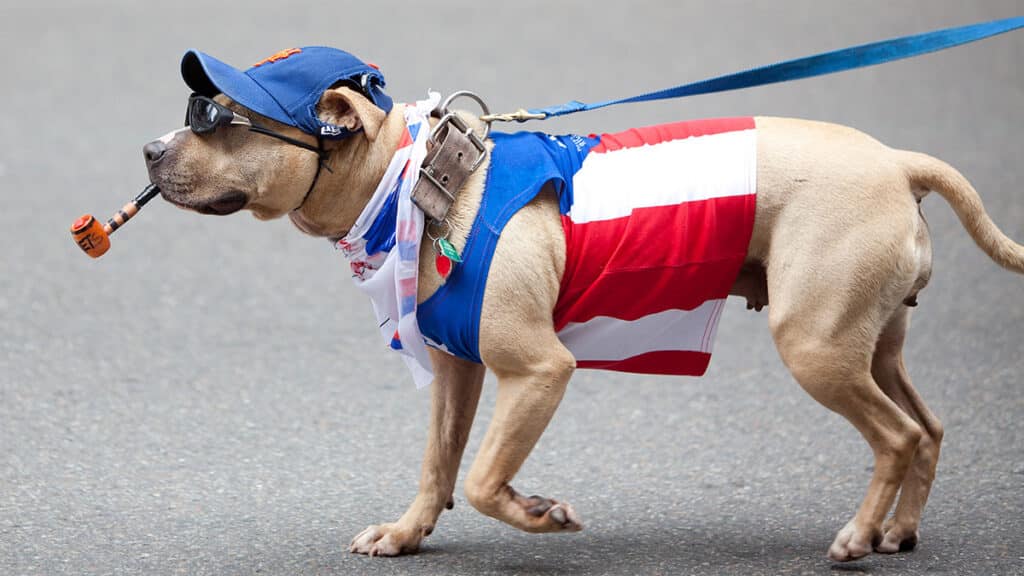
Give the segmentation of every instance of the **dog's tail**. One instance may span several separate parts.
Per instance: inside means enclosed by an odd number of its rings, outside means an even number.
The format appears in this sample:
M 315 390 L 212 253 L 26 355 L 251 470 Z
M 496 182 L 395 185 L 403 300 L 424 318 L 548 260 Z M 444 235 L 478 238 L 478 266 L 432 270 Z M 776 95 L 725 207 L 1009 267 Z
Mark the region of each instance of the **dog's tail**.
M 903 159 L 907 174 L 916 194 L 921 197 L 930 190 L 938 193 L 948 202 L 969 234 L 978 246 L 1000 266 L 1024 274 L 1024 246 L 1015 242 L 1004 234 L 989 217 L 977 192 L 964 176 L 945 162 L 924 154 L 904 150 Z

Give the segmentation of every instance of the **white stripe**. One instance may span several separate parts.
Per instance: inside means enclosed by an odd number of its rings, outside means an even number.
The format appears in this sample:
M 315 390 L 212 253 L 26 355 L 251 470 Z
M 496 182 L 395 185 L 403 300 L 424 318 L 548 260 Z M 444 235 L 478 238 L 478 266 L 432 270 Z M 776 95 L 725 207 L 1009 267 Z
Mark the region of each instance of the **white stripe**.
M 569 323 L 558 334 L 559 339 L 574 355 L 577 361 L 619 361 L 653 351 L 690 351 L 711 353 L 720 309 L 725 299 L 707 300 L 698 308 L 689 311 L 673 309 L 656 313 L 631 321 L 602 316 L 580 323 Z
M 575 224 L 628 216 L 634 208 L 675 205 L 684 202 L 755 193 L 756 153 L 756 129 L 749 129 L 709 135 L 692 137 L 602 153 L 589 153 L 573 180 L 574 202 L 568 216 Z

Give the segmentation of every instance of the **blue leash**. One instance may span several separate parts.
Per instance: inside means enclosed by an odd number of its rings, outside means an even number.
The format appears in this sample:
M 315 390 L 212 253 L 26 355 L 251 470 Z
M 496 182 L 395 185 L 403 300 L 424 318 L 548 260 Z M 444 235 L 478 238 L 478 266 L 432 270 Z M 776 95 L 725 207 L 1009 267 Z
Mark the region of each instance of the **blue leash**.
M 860 68 L 920 55 L 972 42 L 1024 27 L 1024 17 L 1014 17 L 876 42 L 781 62 L 627 98 L 606 101 L 590 104 L 574 100 L 561 105 L 532 109 L 508 115 L 496 115 L 495 119 L 524 121 L 530 119 L 542 119 L 602 108 L 618 104 L 650 101 L 719 92 L 806 78 Z

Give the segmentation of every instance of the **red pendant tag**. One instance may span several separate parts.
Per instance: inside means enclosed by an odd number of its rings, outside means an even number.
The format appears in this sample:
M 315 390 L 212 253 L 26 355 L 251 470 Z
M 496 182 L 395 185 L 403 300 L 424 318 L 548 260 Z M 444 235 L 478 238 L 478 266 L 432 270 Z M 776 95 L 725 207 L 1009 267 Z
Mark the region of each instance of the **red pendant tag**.
M 442 278 L 446 279 L 450 273 L 452 268 L 452 262 L 446 255 L 439 253 L 435 255 L 435 267 L 438 273 Z

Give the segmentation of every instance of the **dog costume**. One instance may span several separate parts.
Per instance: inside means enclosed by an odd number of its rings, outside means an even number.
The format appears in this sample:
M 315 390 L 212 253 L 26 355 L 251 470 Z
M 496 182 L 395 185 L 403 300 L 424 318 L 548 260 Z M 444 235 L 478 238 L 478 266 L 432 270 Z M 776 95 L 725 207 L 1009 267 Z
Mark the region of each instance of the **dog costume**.
M 701 375 L 706 371 L 723 303 L 744 262 L 753 227 L 756 192 L 756 129 L 752 117 L 674 123 L 597 136 L 552 136 L 539 133 L 492 134 L 494 144 L 482 202 L 463 251 L 463 258 L 440 289 L 417 308 L 419 328 L 430 344 L 464 359 L 481 362 L 478 343 L 480 315 L 487 275 L 496 244 L 504 225 L 550 181 L 557 192 L 567 247 L 566 266 L 552 320 L 561 342 L 575 355 L 578 367 L 656 374 Z

